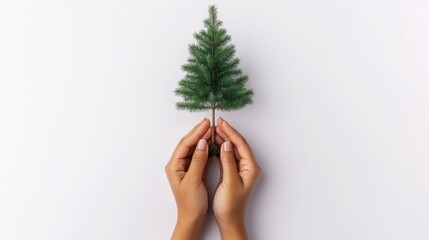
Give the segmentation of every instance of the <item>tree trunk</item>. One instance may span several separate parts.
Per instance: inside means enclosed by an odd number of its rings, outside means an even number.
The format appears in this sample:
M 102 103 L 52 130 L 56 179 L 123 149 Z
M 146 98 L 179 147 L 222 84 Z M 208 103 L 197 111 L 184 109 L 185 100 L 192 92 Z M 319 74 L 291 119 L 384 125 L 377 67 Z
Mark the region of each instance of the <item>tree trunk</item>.
M 212 144 L 216 144 L 215 137 L 215 109 L 214 107 L 210 108 L 212 109 Z
M 212 132 L 211 141 L 212 139 L 209 149 L 209 156 L 215 156 L 218 158 L 220 158 L 220 149 L 216 142 L 216 137 L 215 139 L 216 134 L 215 121 L 215 108 L 214 106 L 210 109 L 212 109 L 212 124 L 211 129 L 212 127 Z

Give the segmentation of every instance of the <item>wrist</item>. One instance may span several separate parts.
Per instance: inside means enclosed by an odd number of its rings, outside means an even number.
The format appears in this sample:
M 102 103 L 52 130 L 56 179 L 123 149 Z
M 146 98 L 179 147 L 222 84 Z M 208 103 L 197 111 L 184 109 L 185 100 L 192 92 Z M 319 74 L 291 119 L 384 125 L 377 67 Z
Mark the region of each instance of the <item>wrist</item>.
M 200 231 L 203 224 L 205 218 L 201 217 L 194 218 L 192 217 L 178 217 L 174 231 L 172 236 L 171 239 L 177 239 L 179 240 L 184 239 L 188 239 L 192 240 L 195 239 L 199 239 Z
M 221 237 L 222 240 L 226 239 L 229 240 L 244 240 L 248 239 L 247 234 L 246 228 L 245 226 L 244 219 L 240 219 L 238 220 L 226 222 L 225 221 L 221 222 L 218 221 L 218 225 Z

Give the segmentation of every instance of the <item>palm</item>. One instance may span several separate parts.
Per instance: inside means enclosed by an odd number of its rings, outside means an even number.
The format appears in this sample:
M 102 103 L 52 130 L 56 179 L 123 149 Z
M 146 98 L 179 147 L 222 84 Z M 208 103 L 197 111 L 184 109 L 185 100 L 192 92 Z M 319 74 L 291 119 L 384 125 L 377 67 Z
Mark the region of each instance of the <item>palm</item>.
M 213 209 L 215 216 L 221 216 L 223 211 L 222 206 L 225 206 L 225 204 L 227 201 L 227 192 L 225 186 L 222 184 L 224 183 L 220 183 L 216 190 L 213 201 Z
M 221 219 L 225 217 L 232 216 L 239 212 L 242 206 L 240 206 L 243 189 L 239 185 L 233 188 L 229 187 L 223 182 L 221 182 L 216 190 L 213 201 L 213 210 L 216 218 Z

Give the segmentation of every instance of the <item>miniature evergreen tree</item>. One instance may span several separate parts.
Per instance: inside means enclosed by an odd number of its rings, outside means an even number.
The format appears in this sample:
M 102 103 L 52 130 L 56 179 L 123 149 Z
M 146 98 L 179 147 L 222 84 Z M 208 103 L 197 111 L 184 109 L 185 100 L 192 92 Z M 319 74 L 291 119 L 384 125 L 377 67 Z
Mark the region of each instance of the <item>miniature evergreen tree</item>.
M 248 76 L 243 74 L 238 67 L 240 60 L 234 56 L 236 51 L 234 45 L 230 43 L 231 37 L 227 34 L 227 30 L 221 27 L 222 23 L 217 17 L 217 9 L 213 4 L 209 8 L 209 18 L 204 20 L 205 29 L 193 35 L 198 44 L 189 44 L 189 50 L 190 56 L 185 64 L 182 65 L 182 69 L 187 75 L 179 81 L 179 86 L 175 91 L 176 95 L 181 96 L 183 100 L 175 104 L 178 110 L 201 111 L 212 110 L 212 143 L 209 150 L 211 154 L 218 154 L 219 149 L 215 142 L 215 113 L 216 109 L 223 111 L 230 111 L 240 109 L 247 105 L 252 103 L 253 90 L 245 88 L 245 84 L 248 80 Z

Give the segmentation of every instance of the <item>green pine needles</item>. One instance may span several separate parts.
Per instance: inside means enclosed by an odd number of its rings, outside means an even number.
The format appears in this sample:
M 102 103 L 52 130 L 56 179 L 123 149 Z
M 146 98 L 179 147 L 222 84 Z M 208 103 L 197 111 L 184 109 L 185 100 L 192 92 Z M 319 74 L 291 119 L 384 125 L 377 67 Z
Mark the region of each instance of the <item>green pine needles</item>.
M 215 110 L 228 111 L 236 110 L 252 103 L 253 90 L 245 88 L 245 84 L 248 80 L 248 76 L 242 73 L 238 66 L 240 61 L 238 58 L 234 57 L 236 50 L 234 45 L 230 43 L 231 37 L 227 34 L 227 30 L 222 27 L 222 21 L 218 20 L 216 7 L 212 4 L 209 8 L 209 18 L 204 20 L 205 29 L 193 35 L 198 44 L 189 44 L 189 50 L 190 56 L 185 64 L 182 65 L 182 69 L 187 75 L 179 81 L 179 86 L 175 91 L 176 95 L 181 96 L 183 100 L 175 104 L 178 110 L 199 111 L 212 110 L 212 144 L 215 143 Z

